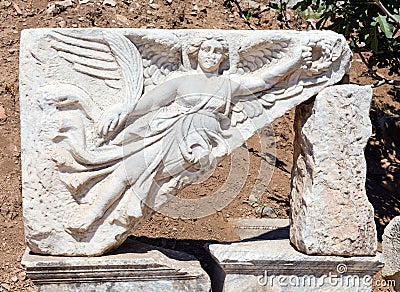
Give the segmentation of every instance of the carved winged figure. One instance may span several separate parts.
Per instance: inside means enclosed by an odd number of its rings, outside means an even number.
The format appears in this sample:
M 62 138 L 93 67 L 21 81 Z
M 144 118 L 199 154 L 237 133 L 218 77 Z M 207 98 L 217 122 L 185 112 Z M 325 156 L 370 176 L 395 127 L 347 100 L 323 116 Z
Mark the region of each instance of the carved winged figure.
M 105 218 L 129 225 L 133 218 L 139 218 L 145 205 L 154 206 L 163 202 L 162 193 L 173 193 L 188 182 L 192 182 L 218 159 L 228 154 L 248 137 L 241 137 L 238 131 L 253 119 L 268 113 L 279 100 L 287 100 L 299 94 L 309 86 L 325 82 L 332 64 L 338 57 L 333 48 L 338 44 L 315 42 L 311 40 L 295 41 L 291 38 L 260 38 L 254 35 L 244 38 L 234 46 L 219 36 L 200 36 L 193 41 L 185 41 L 176 33 L 163 33 L 124 35 L 117 32 L 102 30 L 88 35 L 73 31 L 54 31 L 49 36 L 49 42 L 55 57 L 71 64 L 73 70 L 116 92 L 113 104 L 100 105 L 92 95 L 90 88 L 75 84 L 63 83 L 46 85 L 40 89 L 44 106 L 56 108 L 59 122 L 58 131 L 53 139 L 56 145 L 53 158 L 57 165 L 61 179 L 65 184 L 76 202 L 74 214 L 65 225 L 70 234 L 84 233 L 95 227 L 94 223 Z M 33 56 L 42 63 L 51 57 L 32 52 Z

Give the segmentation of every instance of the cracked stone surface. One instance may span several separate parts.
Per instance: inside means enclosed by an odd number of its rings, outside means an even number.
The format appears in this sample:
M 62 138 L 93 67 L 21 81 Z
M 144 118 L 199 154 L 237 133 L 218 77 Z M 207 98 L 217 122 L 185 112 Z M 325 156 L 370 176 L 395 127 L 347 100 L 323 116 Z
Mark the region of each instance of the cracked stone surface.
M 352 256 L 375 255 L 377 247 L 377 239 L 373 208 L 367 199 L 365 187 L 366 173 L 366 162 L 364 156 L 364 149 L 372 131 L 369 115 L 369 111 L 372 94 L 372 88 L 353 85 L 337 85 L 322 90 L 315 99 L 299 106 L 296 111 L 295 126 L 294 161 L 292 173 L 291 214 L 290 241 L 296 246 L 298 250 L 307 254 Z

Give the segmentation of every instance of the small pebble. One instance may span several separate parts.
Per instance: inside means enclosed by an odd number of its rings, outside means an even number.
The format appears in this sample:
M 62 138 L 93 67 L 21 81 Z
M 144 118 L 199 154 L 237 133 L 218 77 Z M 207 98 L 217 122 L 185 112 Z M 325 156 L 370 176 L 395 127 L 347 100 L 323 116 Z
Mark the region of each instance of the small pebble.
M 159 9 L 159 5 L 155 3 L 152 3 L 148 5 L 153 9 L 158 10 Z
M 17 276 L 20 281 L 24 281 L 26 278 L 26 274 L 23 270 L 22 272 L 20 272 Z
M 104 0 L 103 3 L 103 5 L 108 5 L 114 7 L 116 6 L 116 1 L 112 0 Z

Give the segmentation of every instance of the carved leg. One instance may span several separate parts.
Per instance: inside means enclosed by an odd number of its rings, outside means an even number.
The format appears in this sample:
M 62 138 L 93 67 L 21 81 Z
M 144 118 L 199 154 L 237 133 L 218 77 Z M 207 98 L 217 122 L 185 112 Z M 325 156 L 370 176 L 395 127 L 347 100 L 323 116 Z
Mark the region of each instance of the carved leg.
M 67 224 L 66 228 L 69 233 L 81 233 L 85 232 L 97 221 L 104 216 L 106 212 L 124 193 L 130 182 L 135 182 L 141 174 L 141 170 L 146 166 L 141 167 L 140 162 L 144 160 L 136 159 L 135 155 L 127 159 L 126 164 L 122 164 L 113 172 L 91 189 L 78 207 L 73 216 Z M 125 165 L 135 165 L 135 167 L 128 167 Z

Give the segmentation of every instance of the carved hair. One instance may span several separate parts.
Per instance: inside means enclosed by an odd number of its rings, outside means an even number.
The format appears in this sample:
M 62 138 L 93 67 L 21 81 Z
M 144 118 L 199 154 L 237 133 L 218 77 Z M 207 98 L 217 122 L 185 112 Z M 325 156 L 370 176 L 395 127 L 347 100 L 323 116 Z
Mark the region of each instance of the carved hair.
M 220 66 L 220 73 L 225 70 L 229 69 L 229 61 L 227 61 L 229 57 L 229 46 L 225 39 L 218 37 L 202 37 L 196 39 L 191 43 L 183 50 L 183 54 L 182 58 L 185 69 L 196 69 L 198 62 L 198 53 L 202 44 L 208 40 L 214 40 L 218 42 L 222 45 L 223 53 L 223 61 Z

